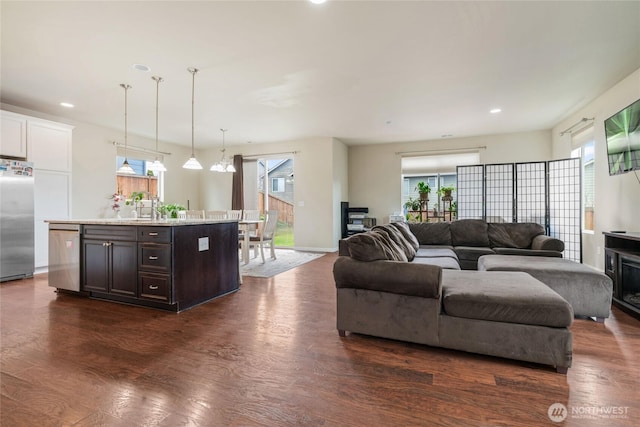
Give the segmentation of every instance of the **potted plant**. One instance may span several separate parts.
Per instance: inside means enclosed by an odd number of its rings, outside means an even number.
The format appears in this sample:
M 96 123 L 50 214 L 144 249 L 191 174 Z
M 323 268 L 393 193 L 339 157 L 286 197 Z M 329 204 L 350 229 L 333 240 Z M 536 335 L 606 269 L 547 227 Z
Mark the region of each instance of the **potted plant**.
M 419 211 L 420 209 L 420 201 L 411 197 L 410 196 L 403 206 L 409 211 Z
M 182 210 L 186 210 L 185 209 L 182 205 L 178 204 L 161 204 L 157 209 L 160 214 L 164 217 L 166 216 L 170 218 L 177 218 L 178 216 L 178 211 Z
M 420 196 L 420 200 L 428 200 L 428 194 L 430 193 L 431 189 L 429 185 L 423 181 L 421 181 L 416 185 L 415 190 L 417 190 Z
M 447 186 L 443 186 L 438 189 L 437 192 L 439 195 L 443 195 L 445 197 L 451 197 L 452 192 L 455 191 L 455 187 L 451 185 Z
M 146 193 L 142 192 L 137 192 L 133 191 L 131 195 L 130 199 L 125 202 L 126 205 L 132 205 L 132 215 L 135 219 L 138 215 L 137 206 L 140 201 L 144 199 Z

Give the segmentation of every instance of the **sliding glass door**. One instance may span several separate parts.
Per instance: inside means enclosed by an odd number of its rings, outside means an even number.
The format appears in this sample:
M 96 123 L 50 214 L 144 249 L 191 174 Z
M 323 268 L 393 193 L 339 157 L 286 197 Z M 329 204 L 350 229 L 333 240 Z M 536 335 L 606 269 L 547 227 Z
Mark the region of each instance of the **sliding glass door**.
M 245 209 L 256 209 L 263 212 L 278 211 L 278 226 L 276 232 L 275 241 L 276 247 L 294 247 L 294 241 L 293 227 L 294 221 L 294 157 L 261 157 L 245 159 L 243 163 L 244 177 L 244 203 Z

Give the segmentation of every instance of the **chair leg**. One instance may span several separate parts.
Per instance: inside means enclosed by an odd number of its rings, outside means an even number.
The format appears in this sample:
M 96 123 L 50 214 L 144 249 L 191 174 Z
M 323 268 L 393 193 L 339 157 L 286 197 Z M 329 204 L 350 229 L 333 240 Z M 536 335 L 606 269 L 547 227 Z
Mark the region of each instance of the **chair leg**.
M 273 240 L 270 243 L 271 257 L 273 260 L 277 259 L 276 257 L 274 245 Z
M 264 250 L 264 245 L 262 242 L 260 245 L 260 250 L 262 261 L 262 263 L 265 263 Z

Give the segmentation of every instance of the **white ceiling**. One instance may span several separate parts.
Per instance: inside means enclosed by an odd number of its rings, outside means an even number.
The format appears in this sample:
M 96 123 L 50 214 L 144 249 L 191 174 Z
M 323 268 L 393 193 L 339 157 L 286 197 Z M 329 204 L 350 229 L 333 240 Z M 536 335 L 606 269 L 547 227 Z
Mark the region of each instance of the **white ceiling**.
M 305 1 L 95 2 L 1 1 L 1 102 L 116 129 L 124 129 L 124 92 L 119 83 L 130 83 L 128 124 L 130 133 L 153 138 L 155 131 L 155 74 L 166 79 L 160 86 L 160 140 L 191 145 L 191 67 L 200 68 L 195 81 L 195 148 L 221 144 L 221 128 L 227 129 L 226 144 L 260 143 L 318 137 L 336 137 L 349 144 L 361 144 L 435 139 L 447 134 L 456 137 L 549 129 L 640 67 L 640 2 L 524 2 L 330 1 L 320 6 Z M 150 74 L 131 69 L 135 63 L 151 66 Z M 61 100 L 75 104 L 74 110 L 59 107 Z M 488 114 L 493 107 L 503 108 L 500 114 Z

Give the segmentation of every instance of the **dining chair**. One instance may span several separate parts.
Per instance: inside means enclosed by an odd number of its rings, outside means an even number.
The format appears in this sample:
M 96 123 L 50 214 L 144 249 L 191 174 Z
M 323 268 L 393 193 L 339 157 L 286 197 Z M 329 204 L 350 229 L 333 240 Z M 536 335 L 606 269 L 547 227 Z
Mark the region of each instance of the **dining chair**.
M 274 210 L 271 210 L 266 212 L 264 221 L 259 226 L 255 236 L 250 236 L 249 244 L 250 248 L 253 246 L 255 250 L 260 249 L 261 258 L 263 263 L 265 262 L 264 250 L 265 246 L 270 246 L 270 257 L 275 260 L 276 258 L 274 240 L 278 218 L 278 211 Z M 257 257 L 257 253 L 255 253 L 254 258 Z M 241 244 L 243 244 L 243 240 L 241 240 Z
M 205 215 L 206 219 L 222 220 L 227 219 L 227 211 L 215 210 L 209 210 L 205 212 Z
M 186 219 L 204 219 L 205 217 L 204 210 L 187 210 L 186 212 L 185 210 Z
M 238 220 L 242 219 L 242 210 L 227 210 L 227 219 L 234 219 Z
M 242 215 L 242 220 L 256 221 L 260 220 L 262 214 L 260 210 L 243 210 Z M 256 235 L 257 226 L 255 225 L 251 227 L 247 227 L 247 231 L 252 235 Z M 238 236 L 242 238 L 244 235 L 244 231 L 241 231 Z
M 185 210 L 181 210 L 177 212 L 177 215 L 178 219 L 187 219 L 187 214 Z
M 261 212 L 260 210 L 243 210 L 242 217 L 245 220 L 260 220 Z

